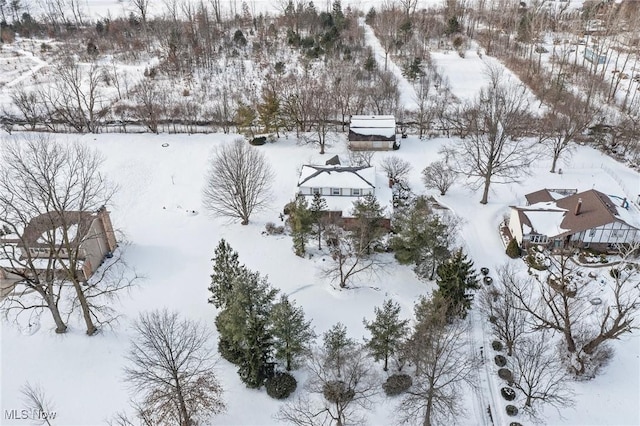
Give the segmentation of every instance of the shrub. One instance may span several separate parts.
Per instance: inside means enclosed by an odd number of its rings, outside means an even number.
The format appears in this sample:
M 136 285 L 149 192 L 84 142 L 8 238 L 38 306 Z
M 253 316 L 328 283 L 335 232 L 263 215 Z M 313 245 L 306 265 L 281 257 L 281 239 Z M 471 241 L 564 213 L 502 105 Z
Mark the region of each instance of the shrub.
M 496 340 L 492 342 L 492 348 L 496 351 L 502 351 L 503 349 L 503 344 L 499 341 Z
M 265 225 L 265 229 L 268 235 L 279 235 L 284 233 L 284 226 L 276 226 L 275 223 L 271 222 L 267 222 Z
M 509 387 L 503 387 L 501 390 L 501 394 L 505 400 L 510 401 L 514 400 L 516 396 L 515 390 Z
M 232 363 L 237 365 L 242 361 L 243 357 L 243 351 L 239 349 L 228 341 L 224 339 L 220 338 L 218 342 L 218 351 L 223 358 Z
M 254 146 L 259 146 L 264 145 L 267 141 L 267 137 L 265 136 L 258 136 L 260 137 L 255 137 L 250 140 L 249 143 Z
M 521 255 L 521 250 L 516 239 L 512 237 L 508 244 L 506 249 L 506 253 L 510 258 L 515 259 L 520 257 Z
M 276 372 L 274 376 L 266 380 L 265 385 L 267 393 L 269 396 L 275 399 L 284 399 L 294 392 L 297 387 L 297 381 L 292 375 L 286 372 Z
M 620 270 L 617 268 L 611 268 L 609 272 L 610 276 L 615 279 L 621 278 L 620 277 Z
M 510 383 L 513 381 L 513 377 L 512 373 L 509 369 L 505 368 L 500 368 L 498 371 L 498 376 L 502 379 Z
M 518 422 L 511 422 L 510 421 L 509 426 L 522 426 L 522 424 Z
M 410 375 L 404 374 L 395 374 L 390 376 L 382 386 L 384 391 L 387 396 L 395 396 L 400 394 L 404 392 L 409 389 L 412 385 L 412 379 Z
M 498 367 L 504 367 L 507 363 L 507 362 L 506 358 L 502 355 L 496 355 L 494 359 L 495 362 Z
M 507 415 L 512 416 L 514 416 L 518 414 L 518 408 L 512 405 L 507 405 L 506 407 L 506 411 Z
M 492 277 L 486 276 L 483 278 L 483 282 L 487 285 L 491 285 L 493 281 Z
M 354 389 L 350 389 L 344 381 L 331 381 L 324 384 L 323 389 L 323 394 L 326 400 L 333 403 L 347 402 L 352 400 L 355 395 Z

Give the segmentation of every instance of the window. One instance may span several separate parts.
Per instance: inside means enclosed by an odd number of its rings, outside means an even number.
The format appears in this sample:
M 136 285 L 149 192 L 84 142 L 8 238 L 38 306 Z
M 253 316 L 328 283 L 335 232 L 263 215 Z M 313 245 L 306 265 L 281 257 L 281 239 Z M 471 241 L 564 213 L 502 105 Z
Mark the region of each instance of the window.
M 322 193 L 322 192 L 321 188 L 311 188 L 311 194 L 313 195 L 317 194 L 321 195 Z
M 331 188 L 331 195 L 333 196 L 337 196 L 341 195 L 341 189 L 339 188 Z
M 530 242 L 533 243 L 547 243 L 547 237 L 543 235 L 530 235 L 529 238 Z
M 361 196 L 362 194 L 362 193 L 361 189 L 351 189 L 351 195 L 354 196 Z

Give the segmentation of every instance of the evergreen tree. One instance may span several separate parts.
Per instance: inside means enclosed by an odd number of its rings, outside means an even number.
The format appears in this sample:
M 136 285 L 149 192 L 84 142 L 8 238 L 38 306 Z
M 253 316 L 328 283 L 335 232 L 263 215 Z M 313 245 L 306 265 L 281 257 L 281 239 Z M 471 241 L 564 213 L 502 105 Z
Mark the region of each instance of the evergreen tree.
M 337 374 L 340 378 L 343 369 L 348 360 L 350 354 L 357 349 L 356 342 L 352 339 L 347 337 L 347 330 L 345 325 L 339 322 L 328 331 L 323 334 L 323 344 L 326 355 L 327 368 L 335 370 Z
M 466 291 L 479 288 L 477 276 L 473 267 L 473 263 L 460 248 L 449 260 L 438 266 L 437 271 L 437 280 L 438 288 L 435 293 L 442 297 L 450 303 L 448 311 L 448 317 L 459 316 L 465 318 L 466 312 L 470 307 L 474 296 Z
M 279 302 L 274 305 L 270 317 L 274 342 L 275 358 L 286 363 L 286 370 L 289 371 L 296 366 L 296 359 L 308 351 L 311 341 L 315 338 L 315 334 L 311 326 L 311 321 L 305 321 L 304 313 L 301 307 L 297 307 L 289 301 L 286 295 L 281 295 Z
M 272 338 L 269 317 L 277 291 L 270 286 L 267 280 L 258 273 L 243 268 L 238 275 L 233 278 L 232 289 L 226 308 L 216 317 L 216 325 L 220 335 L 220 341 L 227 346 L 218 348 L 224 356 L 224 350 L 236 359 L 230 360 L 238 365 L 240 377 L 248 387 L 260 387 L 266 379 L 270 371 L 270 363 L 272 348 Z
M 335 0 L 332 5 L 332 14 L 334 23 L 338 30 L 342 30 L 344 28 L 345 24 L 345 17 L 343 13 L 341 4 L 340 0 Z
M 366 329 L 370 332 L 371 338 L 366 343 L 367 348 L 376 361 L 384 360 L 384 371 L 388 371 L 388 361 L 389 357 L 396 353 L 408 332 L 408 320 L 400 320 L 399 316 L 400 310 L 400 306 L 389 299 L 384 301 L 382 308 L 375 307 L 375 320 L 370 322 L 363 320 Z
M 237 126 L 239 132 L 245 134 L 245 136 L 252 138 L 255 136 L 254 127 L 256 121 L 258 117 L 256 110 L 250 105 L 245 104 L 240 102 L 236 110 L 234 120 Z
M 370 255 L 372 245 L 385 233 L 385 229 L 381 224 L 384 217 L 384 208 L 381 207 L 376 197 L 372 194 L 367 194 L 354 202 L 354 207 L 351 213 L 355 219 L 355 225 L 352 230 L 351 234 L 354 239 L 355 244 L 359 252 L 367 251 L 365 252 Z
M 395 254 L 396 259 L 403 264 L 414 264 L 416 274 L 423 278 L 433 279 L 437 266 L 451 255 L 450 251 L 451 239 L 454 234 L 451 224 L 444 221 L 430 209 L 424 197 L 417 197 L 404 209 L 399 210 L 394 219 L 394 227 L 395 235 L 390 242 Z
M 225 308 L 228 302 L 230 293 L 232 292 L 232 286 L 234 279 L 240 272 L 243 267 L 239 264 L 238 255 L 224 239 L 221 239 L 214 253 L 214 257 L 212 260 L 214 263 L 213 268 L 214 272 L 211 276 L 211 284 L 208 290 L 212 293 L 208 301 L 218 308 Z
M 280 110 L 280 100 L 275 90 L 269 87 L 265 87 L 262 92 L 262 96 L 261 102 L 258 103 L 257 108 L 260 122 L 264 128 L 264 131 L 268 133 L 274 130 L 279 138 L 279 130 L 281 125 Z
M 322 248 L 321 242 L 322 240 L 322 234 L 324 230 L 325 224 L 325 214 L 328 209 L 326 201 L 319 193 L 315 193 L 313 197 L 309 210 L 311 214 L 311 218 L 314 226 L 318 241 L 318 249 L 321 250 Z
M 506 250 L 506 254 L 511 258 L 515 259 L 520 257 L 521 255 L 521 250 L 516 239 L 512 237 L 508 244 Z
M 305 249 L 306 241 L 311 231 L 313 220 L 312 214 L 309 209 L 306 197 L 302 196 L 298 196 L 295 201 L 291 204 L 290 215 L 290 223 L 295 252 L 299 257 L 304 257 L 306 251 Z

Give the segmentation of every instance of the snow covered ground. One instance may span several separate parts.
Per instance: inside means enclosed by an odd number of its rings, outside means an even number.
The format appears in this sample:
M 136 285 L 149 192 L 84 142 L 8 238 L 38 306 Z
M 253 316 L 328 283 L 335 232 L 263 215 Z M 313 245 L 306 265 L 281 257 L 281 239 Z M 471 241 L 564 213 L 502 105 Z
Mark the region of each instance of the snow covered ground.
M 44 315 L 41 329 L 32 335 L 22 334 L 12 325 L 2 324 L 2 409 L 21 408 L 18 390 L 27 381 L 40 384 L 54 400 L 60 424 L 94 425 L 102 423 L 116 411 L 126 408 L 129 395 L 121 379 L 130 332 L 129 323 L 140 311 L 167 307 L 213 327 L 215 309 L 206 303 L 213 250 L 220 238 L 226 238 L 249 268 L 268 274 L 270 282 L 298 302 L 321 334 L 338 320 L 346 324 L 352 337 L 359 339 L 365 335 L 361 318 L 373 316 L 373 308 L 389 297 L 399 302 L 408 318 L 418 295 L 430 293 L 433 285 L 417 280 L 410 268 L 391 264 L 384 273 L 352 290 L 338 291 L 321 274 L 322 258 L 302 259 L 293 255 L 291 239 L 285 236 L 265 236 L 261 234 L 267 221 L 277 222 L 280 209 L 293 195 L 290 191 L 301 164 L 337 154 L 346 155 L 346 142 L 335 143 L 321 158 L 314 147 L 297 145 L 293 138 L 260 147 L 276 170 L 273 186 L 276 194 L 271 210 L 256 216 L 248 227 L 209 217 L 202 209 L 200 195 L 210 150 L 217 145 L 233 139 L 232 135 L 144 135 L 87 135 L 79 139 L 106 155 L 105 173 L 121 187 L 112 209 L 114 224 L 125 232 L 131 243 L 125 258 L 145 277 L 138 287 L 122 297 L 120 310 L 124 316 L 114 329 L 90 338 L 85 336 L 78 319 L 71 321 L 71 331 L 63 336 L 54 335 L 49 319 Z M 571 163 L 578 167 L 565 166 L 563 175 L 549 174 L 546 160 L 534 167 L 534 175 L 518 184 L 494 188 L 488 205 L 480 206 L 478 194 L 461 185 L 454 186 L 441 201 L 463 219 L 462 233 L 466 246 L 477 266 L 486 266 L 493 270 L 507 259 L 496 228 L 510 205 L 520 203 L 524 194 L 543 187 L 594 188 L 622 194 L 622 189 L 610 175 L 597 166 L 602 164 L 637 188 L 640 178 L 618 163 L 589 148 L 580 147 Z M 636 402 L 640 396 L 639 337 L 635 334 L 615 343 L 616 357 L 597 380 L 574 385 L 579 397 L 575 408 L 563 410 L 560 416 L 553 411 L 546 413 L 548 424 L 604 424 L 631 425 L 640 423 Z M 220 360 L 219 373 L 225 388 L 228 413 L 215 419 L 218 424 L 270 424 L 279 404 L 262 392 L 247 390 L 237 377 L 234 366 Z M 395 154 L 415 164 L 410 180 L 412 188 L 420 192 L 420 169 L 436 159 L 439 147 L 454 140 L 441 139 L 422 141 L 409 137 Z M 375 413 L 369 413 L 370 424 L 391 424 L 394 401 L 380 397 Z M 477 411 L 470 410 L 462 424 L 478 424 Z M 375 162 L 389 154 L 377 153 Z
M 323 258 L 302 259 L 294 255 L 290 237 L 261 235 L 267 221 L 276 222 L 284 204 L 291 200 L 301 164 L 321 163 L 336 153 L 347 159 L 345 136 L 340 134 L 322 157 L 313 146 L 299 144 L 290 136 L 258 148 L 265 154 L 276 172 L 273 185 L 275 195 L 270 209 L 253 217 L 248 227 L 208 216 L 201 206 L 201 194 L 210 150 L 234 139 L 237 135 L 190 135 L 104 134 L 79 136 L 58 135 L 61 140 L 77 138 L 105 154 L 105 174 L 121 187 L 111 207 L 114 225 L 125 232 L 130 243 L 125 259 L 144 277 L 137 287 L 123 296 L 117 309 L 123 314 L 118 325 L 93 337 L 85 337 L 80 318 L 71 319 L 69 332 L 62 336 L 53 334 L 51 321 L 44 315 L 39 330 L 22 332 L 6 322 L 0 328 L 0 411 L 23 408 L 18 389 L 27 382 L 41 385 L 53 399 L 60 425 L 101 425 L 116 412 L 127 408 L 130 395 L 121 377 L 131 333 L 130 324 L 140 311 L 166 307 L 208 325 L 212 329 L 216 311 L 207 302 L 212 253 L 220 238 L 225 238 L 240 255 L 240 262 L 268 276 L 270 282 L 301 305 L 319 335 L 340 320 L 347 326 L 350 336 L 360 340 L 366 333 L 361 319 L 373 316 L 373 308 L 389 297 L 401 304 L 403 317 L 411 317 L 413 305 L 420 295 L 430 293 L 434 284 L 419 281 L 409 267 L 397 265 L 391 258 L 385 272 L 349 290 L 337 291 L 322 273 Z M 564 174 L 550 174 L 548 159 L 533 164 L 532 174 L 516 184 L 493 186 L 488 205 L 479 205 L 480 194 L 459 183 L 439 200 L 462 219 L 460 234 L 476 267 L 485 266 L 493 270 L 507 260 L 497 228 L 511 205 L 523 203 L 524 194 L 546 187 L 586 189 L 594 188 L 635 201 L 640 190 L 640 174 L 590 148 L 579 146 L 571 160 L 561 165 Z M 573 384 L 577 395 L 576 406 L 559 412 L 545 411 L 544 424 L 558 425 L 639 425 L 640 419 L 637 403 L 640 398 L 640 337 L 637 332 L 614 343 L 616 353 L 612 362 L 596 380 Z M 264 392 L 245 389 L 231 364 L 221 360 L 217 366 L 228 406 L 227 413 L 212 419 L 212 424 L 239 425 L 266 425 L 275 423 L 272 417 L 281 404 L 269 398 Z M 482 71 L 482 60 L 475 51 L 469 51 L 464 59 L 453 53 L 432 55 L 460 99 L 471 99 L 486 82 Z M 438 151 L 443 145 L 456 143 L 455 139 L 422 140 L 409 136 L 396 153 L 375 153 L 374 163 L 389 155 L 398 155 L 415 166 L 408 180 L 415 192 L 423 192 L 419 171 L 438 158 Z M 484 403 L 502 410 L 503 401 L 496 401 L 496 382 L 489 366 L 480 370 L 481 389 L 464 394 L 468 414 L 459 420 L 464 425 L 486 424 Z M 368 416 L 369 425 L 393 424 L 395 400 L 380 396 Z M 475 345 L 488 348 L 490 340 L 478 323 L 480 316 L 473 313 Z M 410 86 L 403 78 L 403 101 L 410 102 Z M 495 425 L 508 424 L 507 415 L 494 415 Z M 522 424 L 529 424 L 526 418 L 517 418 Z

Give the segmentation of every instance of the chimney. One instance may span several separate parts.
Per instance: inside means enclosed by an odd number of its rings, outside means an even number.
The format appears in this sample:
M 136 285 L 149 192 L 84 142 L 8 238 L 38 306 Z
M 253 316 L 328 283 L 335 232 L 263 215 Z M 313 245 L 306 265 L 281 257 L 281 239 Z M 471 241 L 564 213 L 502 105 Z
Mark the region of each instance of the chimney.
M 620 206 L 624 208 L 627 208 L 627 199 L 625 196 L 625 199 L 624 197 Z
M 579 198 L 575 208 L 575 212 L 574 213 L 576 216 L 580 214 L 581 210 L 582 200 L 583 199 Z

